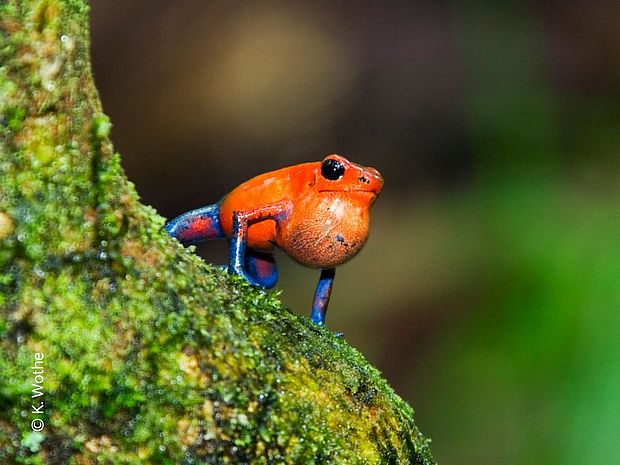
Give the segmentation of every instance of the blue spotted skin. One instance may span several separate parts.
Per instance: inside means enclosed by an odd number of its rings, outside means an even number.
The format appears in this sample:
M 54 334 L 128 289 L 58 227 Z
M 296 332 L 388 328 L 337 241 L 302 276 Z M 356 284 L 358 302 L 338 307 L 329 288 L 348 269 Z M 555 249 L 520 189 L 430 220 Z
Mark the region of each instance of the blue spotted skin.
M 233 228 L 230 240 L 228 272 L 240 275 L 252 285 L 271 289 L 277 282 L 278 278 L 278 269 L 272 252 L 259 251 L 246 247 L 247 230 L 250 223 L 267 219 L 281 220 L 287 215 L 287 205 L 278 205 L 254 210 L 248 214 L 244 212 L 235 212 L 233 220 Z M 221 228 L 220 217 L 220 202 L 182 214 L 166 224 L 165 228 L 168 233 L 185 245 L 194 244 L 211 239 L 224 239 L 225 235 Z M 323 269 L 315 293 L 311 313 L 311 320 L 318 325 L 323 326 L 335 274 L 335 268 Z
M 173 219 L 165 225 L 165 229 L 171 236 L 176 238 L 185 245 L 195 244 L 210 239 L 219 239 L 225 236 L 220 223 L 220 203 L 214 204 L 187 212 Z
M 278 272 L 277 267 L 273 253 L 267 252 L 262 252 L 247 248 L 246 247 L 245 260 L 245 269 L 248 275 L 252 277 L 256 285 L 266 288 L 272 288 L 277 283 L 278 277 Z

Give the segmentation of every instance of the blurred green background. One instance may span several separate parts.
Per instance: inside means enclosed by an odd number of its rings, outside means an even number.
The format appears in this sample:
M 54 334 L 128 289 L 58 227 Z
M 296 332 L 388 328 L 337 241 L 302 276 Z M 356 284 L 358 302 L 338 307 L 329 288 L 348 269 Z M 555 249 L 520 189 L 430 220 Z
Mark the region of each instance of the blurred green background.
M 92 22 L 94 71 L 105 109 L 114 122 L 113 139 L 128 173 L 144 200 L 169 218 L 189 209 L 212 203 L 237 184 L 259 173 L 336 153 L 381 170 L 387 183 L 374 208 L 372 236 L 360 256 L 339 269 L 327 322 L 382 370 L 395 389 L 415 407 L 419 427 L 433 439 L 433 452 L 441 464 L 620 464 L 620 4 L 615 1 L 470 2 L 446 1 L 368 2 L 253 2 L 144 0 L 128 2 L 94 0 Z M 295 311 L 307 315 L 318 271 L 304 269 L 280 254 L 282 300 Z M 223 263 L 227 259 L 224 243 L 211 243 L 199 249 L 208 261 Z

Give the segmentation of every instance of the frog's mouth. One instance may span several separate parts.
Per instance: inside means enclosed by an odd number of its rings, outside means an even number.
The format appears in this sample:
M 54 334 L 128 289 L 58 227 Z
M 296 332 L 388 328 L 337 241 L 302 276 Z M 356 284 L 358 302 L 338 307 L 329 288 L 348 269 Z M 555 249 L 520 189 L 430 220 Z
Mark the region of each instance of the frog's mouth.
M 339 193 L 346 192 L 351 193 L 355 192 L 372 194 L 372 195 L 376 196 L 379 194 L 378 190 L 374 189 L 358 189 L 352 188 L 354 189 L 323 189 L 318 191 L 319 193 L 326 192 L 330 192 Z

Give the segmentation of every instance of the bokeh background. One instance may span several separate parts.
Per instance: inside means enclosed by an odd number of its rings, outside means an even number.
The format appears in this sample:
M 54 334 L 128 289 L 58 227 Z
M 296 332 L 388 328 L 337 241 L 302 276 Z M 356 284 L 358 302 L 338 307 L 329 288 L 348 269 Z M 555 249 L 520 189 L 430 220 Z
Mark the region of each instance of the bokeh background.
M 433 439 L 433 452 L 441 464 L 620 464 L 620 5 L 617 0 L 509 2 L 420 1 L 388 2 L 263 1 L 259 2 L 136 0 L 129 2 L 94 0 L 92 11 L 92 44 L 95 76 L 105 109 L 114 122 L 113 139 L 128 175 L 145 201 L 167 217 L 216 201 L 239 183 L 259 173 L 336 153 L 378 168 L 385 175 L 385 189 L 374 208 L 373 229 L 368 244 L 358 257 L 338 270 L 328 321 L 381 370 L 397 391 L 414 406 L 419 427 Z M 318 272 L 302 268 L 280 255 L 282 300 L 295 311 L 307 315 Z M 208 261 L 226 262 L 225 244 L 211 243 L 198 250 Z

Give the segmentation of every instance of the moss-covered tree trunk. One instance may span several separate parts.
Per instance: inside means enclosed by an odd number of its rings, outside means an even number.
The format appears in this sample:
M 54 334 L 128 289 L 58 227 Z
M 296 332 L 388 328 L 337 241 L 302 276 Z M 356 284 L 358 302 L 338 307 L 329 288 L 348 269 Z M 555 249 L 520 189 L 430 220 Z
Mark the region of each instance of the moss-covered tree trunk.
M 196 464 L 200 463 L 303 464 L 432 464 L 427 442 L 415 427 L 412 411 L 365 360 L 344 341 L 283 309 L 274 294 L 262 292 L 209 266 L 166 235 L 162 228 L 165 221 L 150 208 L 140 204 L 132 185 L 125 178 L 108 137 L 110 123 L 102 112 L 89 67 L 88 6 L 81 0 L 0 0 L 0 464 Z

